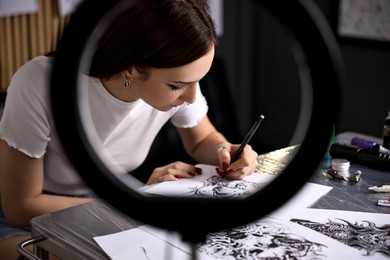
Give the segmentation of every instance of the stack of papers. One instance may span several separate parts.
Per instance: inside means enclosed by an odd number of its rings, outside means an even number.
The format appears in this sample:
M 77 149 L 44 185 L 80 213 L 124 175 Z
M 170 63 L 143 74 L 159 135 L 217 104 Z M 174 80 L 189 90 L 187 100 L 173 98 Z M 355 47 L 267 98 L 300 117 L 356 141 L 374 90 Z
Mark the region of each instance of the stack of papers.
M 388 214 L 381 214 L 332 210 L 312 209 L 308 207 L 330 191 L 332 187 L 311 183 L 306 183 L 298 193 L 280 208 L 255 222 L 247 224 L 243 226 L 208 234 L 204 242 L 193 245 L 183 241 L 179 233 L 174 232 L 147 225 L 143 225 L 133 229 L 94 238 L 99 245 L 112 260 L 132 259 L 143 260 L 175 260 L 198 259 L 202 260 L 219 259 L 343 259 L 390 259 L 390 219 Z M 192 178 L 169 182 L 165 182 L 146 188 L 144 192 L 166 196 L 207 196 L 216 197 L 243 198 L 262 188 L 275 178 L 274 174 L 256 172 L 242 180 L 221 180 L 215 173 L 215 166 L 205 165 L 197 165 L 203 169 L 203 175 Z

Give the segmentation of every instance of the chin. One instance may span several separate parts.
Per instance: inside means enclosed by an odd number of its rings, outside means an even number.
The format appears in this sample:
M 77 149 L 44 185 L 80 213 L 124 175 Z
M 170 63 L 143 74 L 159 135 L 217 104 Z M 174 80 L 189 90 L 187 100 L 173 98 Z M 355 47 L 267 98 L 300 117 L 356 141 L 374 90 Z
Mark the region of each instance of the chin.
M 166 112 L 175 108 L 174 106 L 167 106 L 163 107 L 154 107 L 155 109 L 161 111 L 162 112 Z

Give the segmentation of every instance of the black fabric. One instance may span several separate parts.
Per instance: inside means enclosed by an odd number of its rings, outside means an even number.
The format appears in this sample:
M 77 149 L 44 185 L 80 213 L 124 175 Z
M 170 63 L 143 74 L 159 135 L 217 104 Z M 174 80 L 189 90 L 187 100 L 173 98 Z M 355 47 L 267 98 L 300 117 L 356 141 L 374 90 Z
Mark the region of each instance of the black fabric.
M 202 91 L 208 101 L 209 109 L 209 113 L 208 115 L 211 121 L 219 131 L 223 133 L 228 140 L 233 143 L 240 143 L 241 141 L 238 125 L 238 118 L 237 111 L 230 89 L 227 78 L 225 65 L 223 59 L 219 57 L 216 57 L 208 74 L 200 82 Z
M 0 119 L 1 121 L 2 116 L 5 103 L 6 97 L 6 92 L 0 92 Z

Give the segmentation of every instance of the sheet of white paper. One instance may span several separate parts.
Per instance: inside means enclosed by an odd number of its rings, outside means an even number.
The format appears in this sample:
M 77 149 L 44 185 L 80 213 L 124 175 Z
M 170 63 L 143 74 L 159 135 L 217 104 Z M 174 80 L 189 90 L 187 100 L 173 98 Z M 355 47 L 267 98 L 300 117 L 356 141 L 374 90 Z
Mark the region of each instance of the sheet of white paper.
M 347 212 L 316 209 L 306 209 L 331 190 L 331 187 L 313 183 L 306 183 L 298 193 L 277 210 L 253 223 L 219 232 L 209 234 L 204 242 L 197 245 L 197 259 L 203 260 L 216 259 L 263 259 L 269 257 L 280 259 L 286 258 L 290 259 L 347 259 L 365 259 L 379 255 L 363 255 L 359 250 L 319 232 L 304 226 L 300 220 L 320 221 L 324 223 L 332 217 L 341 215 L 343 219 L 347 218 L 352 224 L 358 215 Z M 190 245 L 182 241 L 180 234 L 145 225 L 144 225 L 138 228 L 149 234 L 154 239 L 159 239 L 180 252 L 190 254 Z M 165 183 L 179 185 L 175 192 L 185 194 L 194 187 L 197 188 L 209 180 L 214 171 L 214 166 L 201 165 L 204 174 L 190 179 L 182 179 L 178 181 Z M 375 225 L 388 223 L 389 214 L 367 214 L 357 213 L 366 220 L 375 218 Z M 175 186 L 167 186 L 158 184 L 146 190 L 151 193 L 162 194 L 174 194 L 168 189 L 175 189 Z M 264 184 L 272 179 L 265 180 L 255 175 L 248 179 L 254 183 L 260 183 Z M 129 237 L 121 239 L 127 241 L 134 239 L 133 234 L 129 232 Z M 131 248 L 132 252 L 139 252 L 139 245 L 137 250 Z M 120 240 L 113 236 L 113 241 Z M 384 240 L 389 241 L 388 234 Z M 126 251 L 120 253 L 126 256 Z M 152 249 L 147 252 L 156 252 Z M 161 255 L 160 259 L 166 259 Z M 206 196 L 210 196 L 209 192 Z
M 263 259 L 266 257 L 276 256 L 281 258 L 286 256 L 298 259 L 329 259 L 339 259 L 347 256 L 356 257 L 362 257 L 358 251 L 324 235 L 289 221 L 290 218 L 312 204 L 332 189 L 332 187 L 311 183 L 307 183 L 303 187 L 295 196 L 279 209 L 271 214 L 255 222 L 239 227 L 215 233 L 209 234 L 205 242 L 197 246 L 198 258 L 202 260 L 217 259 L 236 259 L 240 257 L 254 259 Z M 177 233 L 168 231 L 147 225 L 143 225 L 138 228 L 151 235 L 151 240 L 158 239 L 163 241 L 181 252 L 191 253 L 191 248 L 189 244 L 182 241 L 181 236 Z M 133 238 L 134 233 L 128 233 L 129 237 L 125 238 L 117 238 L 114 236 L 109 237 L 114 244 L 117 240 L 129 241 L 141 237 Z M 209 174 L 192 178 L 202 183 L 209 178 Z M 201 166 L 204 171 L 210 173 L 215 168 L 212 166 Z M 142 252 L 137 248 L 129 249 L 133 254 Z M 116 250 L 117 254 L 127 256 L 128 252 Z M 193 181 L 185 183 L 184 187 L 193 185 Z M 149 249 L 149 256 L 155 249 Z M 259 181 L 251 176 L 251 181 Z M 182 180 L 175 182 L 169 182 L 176 184 Z M 104 249 L 103 245 L 100 246 Z
M 249 195 L 265 186 L 277 176 L 268 174 L 254 172 L 252 175 L 248 176 L 243 180 L 235 180 L 223 179 L 217 175 L 215 170 L 216 166 L 199 164 L 198 167 L 202 168 L 202 174 L 191 178 L 183 178 L 179 180 L 163 182 L 145 189 L 143 190 L 148 193 L 166 196 L 197 197 L 232 198 L 242 198 Z
M 268 215 L 270 216 L 283 219 L 287 219 L 291 216 L 299 212 L 315 203 L 319 199 L 329 192 L 332 188 L 332 187 L 324 185 L 313 183 L 307 182 L 293 197 L 280 207 Z
M 149 225 L 143 225 L 138 227 L 141 229 L 150 234 L 160 239 L 165 241 L 174 247 L 179 249 L 184 252 L 187 252 L 189 255 L 191 252 L 191 245 L 188 243 L 183 241 L 181 236 L 179 233 L 170 231 L 153 226 Z
M 289 220 L 293 216 L 298 213 L 303 211 L 307 207 L 311 205 L 327 193 L 332 189 L 332 187 L 313 183 L 306 183 L 300 191 L 291 199 L 281 207 L 267 216 L 268 217 L 277 218 L 283 220 Z M 146 225 L 142 227 L 143 229 L 158 236 L 159 238 L 164 239 L 165 235 L 165 232 L 157 228 Z M 180 246 L 184 246 L 183 245 L 180 238 L 171 241 L 180 241 L 174 245 L 184 250 L 189 250 Z
M 209 234 L 205 242 L 197 246 L 198 259 L 202 260 L 217 259 L 235 259 L 239 258 L 246 259 L 263 259 L 267 257 L 275 257 L 279 259 L 286 257 L 297 259 L 357 259 L 389 259 L 384 254 L 385 250 L 389 251 L 389 225 L 390 219 L 388 214 L 382 214 L 302 208 L 311 204 L 331 189 L 331 187 L 311 183 L 307 183 L 302 190 L 279 211 L 272 216 L 266 216 L 255 222 L 243 226 Z M 114 249 L 116 260 L 121 256 L 127 257 L 137 254 L 141 257 L 147 252 L 149 256 L 156 256 L 165 246 L 157 250 L 156 243 L 166 245 L 181 253 L 190 254 L 190 245 L 182 241 L 180 234 L 145 225 L 138 228 L 149 234 L 149 241 L 141 241 L 132 248 L 127 244 L 124 250 Z M 137 241 L 142 237 L 138 233 L 125 231 L 107 237 L 112 243 L 116 244 L 120 241 Z M 355 244 L 361 246 L 360 251 L 341 240 L 351 238 L 350 233 L 355 234 Z M 359 244 L 356 239 L 370 239 Z M 127 237 L 116 237 L 125 232 Z M 165 259 L 162 252 L 159 259 Z M 370 240 L 372 247 L 364 247 L 364 245 L 370 245 Z M 176 253 L 170 253 L 174 256 L 180 256 Z M 111 256 L 104 248 L 104 244 L 100 246 Z M 330 232 L 334 237 L 330 236 L 326 231 Z M 153 248 L 147 247 L 153 243 Z M 365 231 L 360 227 L 366 226 Z M 340 229 L 344 232 L 339 232 L 336 228 Z M 181 259 L 172 257 L 168 259 Z M 307 225 L 308 221 L 312 225 Z M 316 231 L 315 226 L 320 232 Z
M 0 17 L 5 17 L 9 16 L 25 14 L 30 13 L 34 13 L 38 11 L 38 7 L 37 0 L 1 0 L 0 3 Z
M 166 231 L 158 235 L 161 237 L 156 237 L 156 236 L 139 228 L 129 230 L 103 236 L 94 237 L 94 239 L 112 260 L 123 260 L 134 259 L 141 260 L 178 259 L 190 259 L 190 254 L 179 249 L 166 242 L 175 238 L 179 241 L 179 235 Z
M 266 217 L 253 223 L 219 232 L 213 233 L 208 235 L 205 242 L 198 246 L 197 250 L 200 260 L 206 255 L 216 259 L 317 259 L 364 259 L 356 249 L 347 246 L 335 240 L 289 221 L 270 217 Z
M 331 210 L 315 209 L 309 208 L 301 211 L 300 214 L 293 217 L 290 221 L 294 222 L 323 234 L 359 250 L 361 256 L 370 257 L 376 260 L 383 259 L 390 259 L 390 214 L 373 213 L 349 211 Z
M 269 217 L 265 217 L 258 221 L 243 226 L 208 234 L 205 241 L 196 245 L 197 255 L 197 259 L 201 260 L 220 259 L 334 259 L 367 259 L 361 255 L 359 251 L 327 236 L 290 221 Z M 100 245 L 108 254 L 113 259 L 125 259 L 118 256 L 133 259 L 158 259 L 182 260 L 189 256 L 190 252 L 190 248 L 188 244 L 180 240 L 180 236 L 176 233 L 167 231 L 147 225 L 144 225 L 137 228 L 137 232 L 120 232 L 106 237 L 108 237 L 114 241 L 137 241 L 139 244 L 127 242 L 127 247 L 121 250 L 116 246 L 115 251 L 111 252 L 104 249 L 106 240 L 98 239 Z M 185 255 L 181 255 L 176 254 L 172 255 L 168 258 L 162 254 L 157 258 L 158 248 L 156 245 L 160 244 L 162 240 L 165 244 L 169 244 L 175 250 L 188 253 Z M 140 241 L 140 234 L 147 233 L 150 235 L 149 241 Z M 161 239 L 159 243 L 154 239 Z M 139 258 L 134 258 L 134 256 L 139 256 Z M 141 230 L 146 233 L 140 233 Z M 149 258 L 145 258 L 146 254 Z M 149 246 L 153 244 L 152 248 Z

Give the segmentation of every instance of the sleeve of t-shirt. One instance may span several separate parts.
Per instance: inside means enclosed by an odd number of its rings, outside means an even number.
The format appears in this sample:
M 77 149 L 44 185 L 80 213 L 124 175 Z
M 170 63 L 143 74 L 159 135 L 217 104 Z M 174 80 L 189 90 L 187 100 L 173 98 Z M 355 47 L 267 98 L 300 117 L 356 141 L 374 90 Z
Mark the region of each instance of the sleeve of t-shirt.
M 193 127 L 199 123 L 203 118 L 203 117 L 207 115 L 208 109 L 208 105 L 206 99 L 202 93 L 199 84 L 197 84 L 196 101 L 189 105 L 184 104 L 178 110 L 171 119 L 172 124 L 177 127 L 182 128 L 188 128 Z
M 0 122 L 0 138 L 5 140 L 8 144 L 31 157 L 38 158 L 43 156 L 50 138 L 52 127 L 51 110 L 49 106 L 50 102 L 49 95 L 49 89 L 51 62 L 48 57 L 40 56 L 29 61 L 16 71 L 7 89 L 7 95 L 2 118 Z

